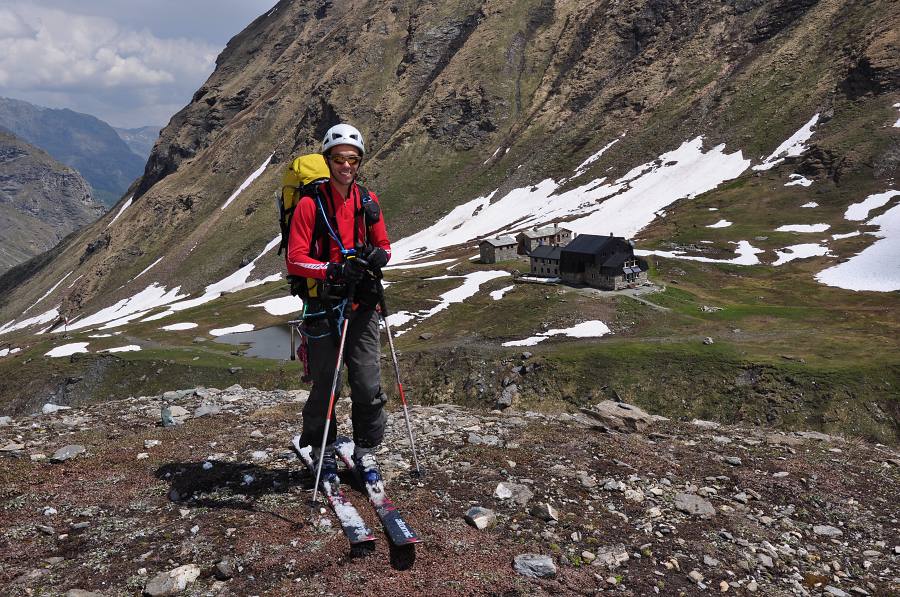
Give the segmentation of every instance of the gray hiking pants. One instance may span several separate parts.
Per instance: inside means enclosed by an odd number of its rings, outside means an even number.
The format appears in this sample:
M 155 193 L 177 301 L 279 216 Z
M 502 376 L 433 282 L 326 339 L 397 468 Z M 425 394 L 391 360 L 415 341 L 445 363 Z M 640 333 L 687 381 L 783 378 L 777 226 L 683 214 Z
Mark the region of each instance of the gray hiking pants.
M 373 309 L 362 308 L 349 313 L 349 321 L 344 351 L 344 362 L 347 366 L 352 406 L 353 439 L 356 445 L 362 448 L 372 448 L 381 444 L 384 435 L 386 420 L 384 409 L 387 398 L 381 387 L 380 362 L 380 343 L 378 315 Z M 304 329 L 311 337 L 327 334 L 320 338 L 308 337 L 308 357 L 312 382 L 309 399 L 304 407 L 301 445 L 321 446 L 337 357 L 338 345 L 333 336 L 327 333 L 329 326 L 326 318 L 304 321 Z M 334 442 L 337 434 L 336 421 L 332 412 L 332 421 L 329 430 L 328 444 Z M 340 374 L 336 388 L 336 402 L 341 393 L 343 374 Z

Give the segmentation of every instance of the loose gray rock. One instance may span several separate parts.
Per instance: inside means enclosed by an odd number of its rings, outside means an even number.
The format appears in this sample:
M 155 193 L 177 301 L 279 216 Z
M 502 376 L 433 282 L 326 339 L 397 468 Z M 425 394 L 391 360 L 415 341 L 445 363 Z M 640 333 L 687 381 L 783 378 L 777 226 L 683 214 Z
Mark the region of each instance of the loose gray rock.
M 674 507 L 680 511 L 690 515 L 705 516 L 713 516 L 716 512 L 714 507 L 711 502 L 694 494 L 682 493 L 677 493 L 674 502 Z
M 86 452 L 85 446 L 77 445 L 69 445 L 57 450 L 50 459 L 53 462 L 61 462 L 72 459 Z
M 79 589 L 71 589 L 65 593 L 65 597 L 104 597 L 103 594 L 95 592 Z
M 527 553 L 516 556 L 514 560 L 514 567 L 516 572 L 524 576 L 536 578 L 553 577 L 556 575 L 557 569 L 555 564 L 550 556 Z
M 850 597 L 848 593 L 838 588 L 831 585 L 827 585 L 824 589 L 824 593 L 836 597 Z
M 483 530 L 495 526 L 497 519 L 496 515 L 492 510 L 479 506 L 474 506 L 467 511 L 464 518 L 467 523 L 480 530 Z
M 203 404 L 194 410 L 194 417 L 197 418 L 205 416 L 214 415 L 221 413 L 221 406 L 214 404 Z
M 660 420 L 666 420 L 665 418 L 652 415 L 633 405 L 609 400 L 605 400 L 590 408 L 582 408 L 581 412 L 594 418 L 613 430 L 626 433 L 643 431 L 654 422 Z
M 730 456 L 724 458 L 724 462 L 729 465 L 737 467 L 742 465 L 742 461 L 739 457 Z
M 420 333 L 419 338 L 425 340 L 429 340 L 433 338 L 434 334 L 430 332 L 425 332 L 421 334 Z
M 524 507 L 533 496 L 533 492 L 525 485 L 506 482 L 500 482 L 495 490 L 495 497 L 504 500 L 510 500 Z
M 512 406 L 520 397 L 517 384 L 511 383 L 503 389 L 497 400 L 497 407 L 503 409 Z
M 165 597 L 175 595 L 185 590 L 188 584 L 192 583 L 198 579 L 201 571 L 199 567 L 193 564 L 187 564 L 169 571 L 156 574 L 153 578 L 149 580 L 144 589 L 144 593 L 152 597 Z
M 234 562 L 230 558 L 226 557 L 217 563 L 214 568 L 213 573 L 216 579 L 221 580 L 229 580 L 234 576 L 235 570 Z
M 705 337 L 703 340 L 703 344 L 706 345 L 710 345 L 714 344 L 714 341 L 712 337 Z
M 242 371 L 242 367 L 232 367 L 228 368 L 229 373 L 233 374 L 240 373 L 238 372 Z
M 0 427 L 6 426 L 11 424 L 12 422 L 12 418 L 8 416 L 0 416 Z
M 13 441 L 9 441 L 8 443 L 0 447 L 0 452 L 15 452 L 24 450 L 25 446 L 24 444 Z
M 839 537 L 843 535 L 843 532 L 839 529 L 833 526 L 827 525 L 815 525 L 813 528 L 813 532 L 817 535 L 829 537 Z
M 630 559 L 628 549 L 622 544 L 602 548 L 596 551 L 596 558 L 593 564 L 599 566 L 603 566 L 610 570 L 617 568 Z
M 472 445 L 477 445 L 498 446 L 502 443 L 498 436 L 490 434 L 485 435 L 481 435 L 474 433 L 470 433 L 468 437 L 468 443 Z
M 550 503 L 542 502 L 532 507 L 530 511 L 531 515 L 544 521 L 559 520 L 559 515 L 557 510 Z

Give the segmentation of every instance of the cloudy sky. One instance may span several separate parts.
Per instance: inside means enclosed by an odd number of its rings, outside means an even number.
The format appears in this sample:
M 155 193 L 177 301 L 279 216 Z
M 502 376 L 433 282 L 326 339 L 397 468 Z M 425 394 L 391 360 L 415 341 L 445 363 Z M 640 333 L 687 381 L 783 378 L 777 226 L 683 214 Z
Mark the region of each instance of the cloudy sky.
M 273 7 L 276 0 L 0 0 L 0 95 L 55 108 L 69 108 L 94 115 L 116 126 L 129 127 L 166 124 L 171 116 L 186 104 L 213 70 L 215 58 L 229 40 L 257 17 Z

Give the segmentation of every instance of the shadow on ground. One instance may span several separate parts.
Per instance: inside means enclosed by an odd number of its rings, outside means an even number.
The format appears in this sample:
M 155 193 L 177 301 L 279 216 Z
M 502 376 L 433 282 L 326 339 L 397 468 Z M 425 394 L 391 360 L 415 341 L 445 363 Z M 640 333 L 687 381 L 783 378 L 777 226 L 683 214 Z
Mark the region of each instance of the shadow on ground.
M 251 509 L 255 501 L 263 495 L 288 492 L 293 487 L 302 485 L 306 489 L 311 489 L 312 481 L 306 471 L 271 469 L 253 464 L 217 461 L 213 460 L 200 462 L 180 462 L 163 465 L 155 473 L 156 478 L 170 483 L 169 498 L 172 502 L 189 502 L 193 505 L 208 507 Z

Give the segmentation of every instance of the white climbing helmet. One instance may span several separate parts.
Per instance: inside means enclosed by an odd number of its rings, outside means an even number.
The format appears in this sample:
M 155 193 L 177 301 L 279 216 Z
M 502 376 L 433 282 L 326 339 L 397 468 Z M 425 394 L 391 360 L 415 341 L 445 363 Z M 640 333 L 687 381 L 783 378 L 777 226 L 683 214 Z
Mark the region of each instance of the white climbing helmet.
M 348 124 L 338 124 L 330 128 L 323 137 L 321 154 L 326 154 L 334 145 L 345 144 L 351 145 L 359 149 L 361 155 L 365 154 L 365 150 L 363 137 L 359 130 Z

